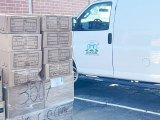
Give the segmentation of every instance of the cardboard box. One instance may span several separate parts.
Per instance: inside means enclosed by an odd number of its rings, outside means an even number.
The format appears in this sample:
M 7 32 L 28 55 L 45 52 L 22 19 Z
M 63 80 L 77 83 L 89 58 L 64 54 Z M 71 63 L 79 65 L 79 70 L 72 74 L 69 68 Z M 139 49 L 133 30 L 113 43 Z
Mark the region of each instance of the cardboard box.
M 2 79 L 2 69 L 0 67 L 0 101 L 2 101 L 3 97 L 2 84 L 3 86 Z M 0 120 L 1 120 L 1 119 L 0 118 Z
M 46 108 L 51 106 L 54 105 L 54 106 L 57 105 L 71 101 L 75 100 L 74 99 L 74 79 L 73 75 L 69 75 L 69 76 L 62 77 L 51 79 L 45 82 L 45 106 Z
M 18 33 L 23 34 L 21 33 L 33 34 L 40 33 L 40 17 L 36 16 L 26 15 L 7 15 L 1 14 L 0 17 L 0 33 L 13 33 L 13 34 L 15 33 L 20 34 Z
M 41 34 L 0 34 L 0 50 L 7 51 L 16 51 L 31 50 L 41 50 Z
M 0 120 L 5 120 L 5 102 L 4 101 L 0 101 Z
M 15 118 L 7 119 L 8 120 L 73 120 L 73 101 L 70 101 L 72 102 L 62 104 L 60 105 L 54 106 L 50 106 L 50 107 L 43 110 L 36 111 L 28 114 L 26 114 L 19 116 L 13 117 Z
M 21 85 L 13 87 L 6 87 L 4 91 L 5 91 L 5 95 L 6 105 L 6 112 L 7 118 L 12 118 L 16 116 L 20 116 L 25 114 L 39 110 L 45 109 L 44 108 L 44 84 L 41 80 L 41 82 L 31 82 Z
M 43 48 L 50 48 L 65 47 L 69 47 L 71 46 L 72 38 L 72 32 L 43 32 Z
M 52 64 L 47 64 L 43 65 L 41 73 L 42 78 L 46 80 L 49 79 L 55 78 L 58 77 L 62 77 L 68 75 L 72 75 L 73 71 L 72 65 L 72 61 L 63 61 L 65 62 L 60 62 Z
M 3 68 L 10 70 L 17 69 L 21 69 L 36 68 L 41 68 L 42 64 L 42 52 L 40 51 L 31 51 L 17 52 L 13 52 L 1 51 L 0 49 L 0 66 Z
M 43 64 L 54 64 L 56 62 L 65 61 L 73 59 L 72 58 L 72 49 L 69 47 L 64 47 L 62 48 L 44 48 L 43 53 Z
M 71 31 L 72 29 L 72 17 L 70 16 L 65 16 L 51 15 L 43 15 L 42 18 L 41 31 L 51 32 L 52 30 L 52 32 L 55 31 Z
M 18 85 L 22 85 L 20 84 L 26 83 L 32 81 L 41 81 L 41 79 L 39 75 L 39 74 L 41 70 L 40 68 L 37 68 L 33 69 L 25 69 L 15 70 L 11 70 L 3 69 L 3 83 L 7 84 L 8 87 L 12 87 Z

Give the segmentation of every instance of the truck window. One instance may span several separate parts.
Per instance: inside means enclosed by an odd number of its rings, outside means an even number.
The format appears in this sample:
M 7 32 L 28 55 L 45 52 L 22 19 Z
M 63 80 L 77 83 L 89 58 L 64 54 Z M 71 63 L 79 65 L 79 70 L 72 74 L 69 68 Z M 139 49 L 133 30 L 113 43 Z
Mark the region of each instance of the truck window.
M 107 30 L 109 29 L 109 24 L 111 11 L 112 3 L 110 2 L 105 2 L 101 3 L 98 3 L 91 6 L 79 17 L 78 22 L 78 29 L 81 31 L 92 31 Z

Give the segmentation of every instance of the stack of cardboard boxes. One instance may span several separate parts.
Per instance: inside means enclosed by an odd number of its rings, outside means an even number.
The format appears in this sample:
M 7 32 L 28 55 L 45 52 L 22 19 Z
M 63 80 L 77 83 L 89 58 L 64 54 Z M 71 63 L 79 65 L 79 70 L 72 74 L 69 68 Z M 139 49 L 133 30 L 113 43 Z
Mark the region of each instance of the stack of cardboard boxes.
M 30 16 L 12 15 L 0 15 L 0 66 L 3 70 L 2 74 L 4 91 L 3 98 L 5 101 L 6 115 L 6 119 L 11 120 L 37 120 L 41 119 L 50 120 L 52 119 L 57 120 L 72 120 L 72 115 L 74 95 L 74 85 L 72 63 L 71 33 L 71 17 L 63 16 L 45 15 L 41 17 L 29 15 Z M 0 108 L 3 108 L 4 104 L 2 100 L 2 96 L 0 96 Z M 5 118 L 4 112 L 0 112 L 0 119 L 4 120 Z M 41 36 L 40 31 L 40 25 L 41 29 L 43 37 Z M 41 51 L 41 47 L 43 48 L 43 52 Z
M 34 16 L 7 15 L 0 15 L 0 66 L 3 70 L 3 74 L 4 94 L 4 98 L 6 106 L 6 117 L 7 119 L 11 119 L 17 116 L 20 116 L 33 111 L 39 110 L 44 108 L 44 84 L 41 79 L 39 75 L 40 70 L 41 72 L 42 66 L 42 56 L 41 45 L 40 22 L 40 17 Z
M 1 78 L 2 74 L 2 69 L 0 67 L 0 120 L 5 120 L 5 102 L 3 100 L 2 85 L 2 76 Z
M 42 22 L 41 26 L 43 42 L 43 69 L 41 73 L 43 80 L 44 78 L 45 84 L 45 107 L 46 109 L 52 106 L 67 104 L 71 104 L 74 99 L 74 80 L 73 76 L 72 59 L 72 49 L 71 45 L 72 39 L 72 35 L 71 31 L 72 27 L 71 17 L 67 16 L 43 15 L 45 16 L 42 16 Z M 63 119 L 58 119 L 61 120 L 71 120 L 72 116 L 72 115 L 71 111 L 67 114 L 71 117 L 70 119 L 64 117 Z M 71 105 L 70 105 L 70 109 L 71 107 Z

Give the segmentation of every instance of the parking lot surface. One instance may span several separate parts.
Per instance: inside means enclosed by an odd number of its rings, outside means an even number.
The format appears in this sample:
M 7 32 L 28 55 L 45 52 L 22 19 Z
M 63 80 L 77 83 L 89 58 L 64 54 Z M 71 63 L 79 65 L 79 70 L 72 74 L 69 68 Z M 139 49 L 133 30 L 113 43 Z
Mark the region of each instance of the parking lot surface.
M 83 79 L 79 79 L 75 85 L 75 92 L 74 113 L 74 120 L 160 120 L 160 90 L 131 86 L 127 86 L 109 83 L 105 82 L 95 81 Z

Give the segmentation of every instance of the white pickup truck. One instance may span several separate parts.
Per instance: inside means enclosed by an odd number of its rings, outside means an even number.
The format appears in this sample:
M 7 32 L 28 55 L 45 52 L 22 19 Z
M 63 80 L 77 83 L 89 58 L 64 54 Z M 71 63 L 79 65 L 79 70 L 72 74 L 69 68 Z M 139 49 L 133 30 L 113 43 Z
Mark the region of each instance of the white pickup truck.
M 160 0 L 147 1 L 145 0 L 98 0 L 90 5 L 77 17 L 73 18 L 73 53 L 74 65 L 77 69 L 78 73 L 86 75 L 106 77 L 137 81 L 145 82 L 160 83 L 160 12 Z

